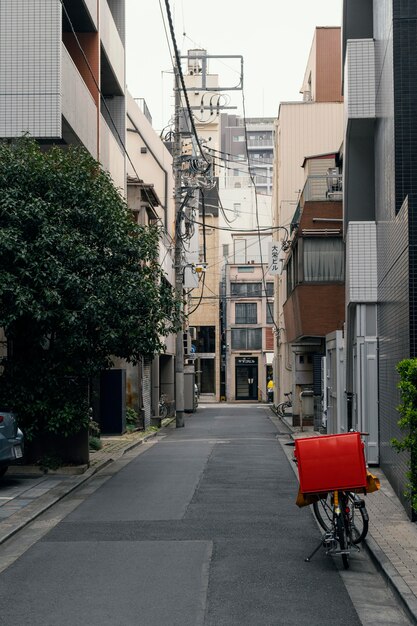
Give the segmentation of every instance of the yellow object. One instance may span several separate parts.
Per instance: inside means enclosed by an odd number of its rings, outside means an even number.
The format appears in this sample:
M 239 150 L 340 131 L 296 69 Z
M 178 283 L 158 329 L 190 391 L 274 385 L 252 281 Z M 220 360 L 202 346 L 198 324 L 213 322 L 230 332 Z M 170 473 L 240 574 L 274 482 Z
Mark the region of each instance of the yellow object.
M 274 384 L 272 379 L 268 381 L 267 385 L 267 389 L 272 389 L 274 388 Z
M 318 501 L 322 498 L 326 496 L 326 493 L 308 494 L 303 494 L 299 488 L 298 493 L 296 500 L 296 505 L 301 508 L 305 506 L 308 506 Z M 374 475 L 371 472 L 367 471 L 367 484 L 366 488 L 356 489 L 352 491 L 359 493 L 371 493 L 376 491 L 380 489 L 380 480 Z

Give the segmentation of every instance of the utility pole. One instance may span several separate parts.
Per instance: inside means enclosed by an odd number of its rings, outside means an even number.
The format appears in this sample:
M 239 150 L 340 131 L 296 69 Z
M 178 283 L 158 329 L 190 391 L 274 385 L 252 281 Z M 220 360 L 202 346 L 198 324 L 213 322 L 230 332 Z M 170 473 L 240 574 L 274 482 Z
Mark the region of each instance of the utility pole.
M 183 258 L 183 249 L 180 230 L 181 226 L 180 214 L 182 209 L 182 179 L 181 162 L 182 146 L 180 130 L 180 122 L 181 102 L 179 76 L 177 66 L 174 69 L 175 83 L 175 123 L 173 153 L 173 159 L 175 174 L 175 255 L 174 259 L 175 267 L 175 287 L 177 299 L 180 304 L 180 315 L 184 315 L 183 273 L 184 275 Z M 183 338 L 184 332 L 183 324 L 177 333 L 176 338 L 175 378 L 176 390 L 176 428 L 184 427 L 184 342 Z

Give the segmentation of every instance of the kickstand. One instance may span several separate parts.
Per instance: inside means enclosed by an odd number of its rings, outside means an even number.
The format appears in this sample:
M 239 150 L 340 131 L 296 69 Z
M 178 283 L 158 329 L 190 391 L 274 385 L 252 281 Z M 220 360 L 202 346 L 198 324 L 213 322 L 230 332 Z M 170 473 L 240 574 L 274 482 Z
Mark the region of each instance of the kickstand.
M 320 542 L 318 545 L 310 555 L 303 560 L 306 562 L 310 562 L 312 558 L 324 544 L 324 542 L 323 537 L 320 541 Z

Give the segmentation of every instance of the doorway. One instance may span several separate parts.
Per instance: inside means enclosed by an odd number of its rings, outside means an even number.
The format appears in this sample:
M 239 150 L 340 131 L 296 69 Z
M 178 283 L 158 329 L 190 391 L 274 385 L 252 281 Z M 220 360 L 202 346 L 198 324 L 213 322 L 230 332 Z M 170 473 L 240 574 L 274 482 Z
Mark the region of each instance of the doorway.
M 237 358 L 235 366 L 235 377 L 236 385 L 235 394 L 236 400 L 258 400 L 258 359 L 255 357 L 245 357 L 241 358 Z

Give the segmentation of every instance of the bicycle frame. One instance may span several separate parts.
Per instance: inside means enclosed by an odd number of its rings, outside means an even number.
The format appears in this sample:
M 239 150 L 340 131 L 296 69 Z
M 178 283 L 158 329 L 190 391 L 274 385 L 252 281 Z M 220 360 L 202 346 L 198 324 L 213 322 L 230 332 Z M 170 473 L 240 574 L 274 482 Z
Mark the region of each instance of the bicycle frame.
M 305 562 L 310 562 L 312 558 L 323 545 L 326 555 L 341 555 L 345 569 L 349 568 L 348 558 L 352 548 L 359 552 L 360 548 L 354 543 L 352 536 L 352 529 L 350 521 L 350 515 L 349 500 L 347 492 L 334 490 L 333 492 L 333 501 L 332 512 L 331 529 L 323 533 L 322 537 L 319 544 L 309 556 L 305 558 Z

